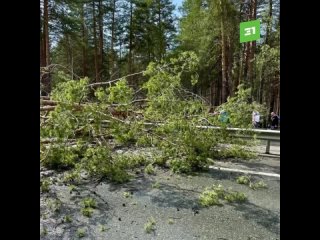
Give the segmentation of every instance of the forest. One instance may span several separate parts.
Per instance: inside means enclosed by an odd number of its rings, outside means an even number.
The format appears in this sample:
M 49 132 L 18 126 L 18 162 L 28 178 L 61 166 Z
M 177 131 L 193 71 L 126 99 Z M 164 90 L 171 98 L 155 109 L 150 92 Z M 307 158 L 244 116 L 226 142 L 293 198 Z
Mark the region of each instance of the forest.
M 175 5 L 169 0 L 108 0 L 104 1 L 70 0 L 41 0 L 40 17 L 40 35 L 41 95 L 48 95 L 51 91 L 61 80 L 58 73 L 63 72 L 69 75 L 69 79 L 89 78 L 90 83 L 104 82 L 127 76 L 128 85 L 137 90 L 148 79 L 141 74 L 151 62 L 164 62 L 186 51 L 193 51 L 199 59 L 199 67 L 196 74 L 199 81 L 194 85 L 190 84 L 188 73 L 181 76 L 182 84 L 184 88 L 204 98 L 209 105 L 218 106 L 227 101 L 228 96 L 234 96 L 237 90 L 238 85 L 242 84 L 247 88 L 251 88 L 251 100 L 265 105 L 269 112 L 280 114 L 280 23 L 279 0 L 185 0 L 179 9 L 175 9 Z M 260 19 L 261 23 L 261 40 L 244 43 L 239 42 L 239 23 L 256 19 Z

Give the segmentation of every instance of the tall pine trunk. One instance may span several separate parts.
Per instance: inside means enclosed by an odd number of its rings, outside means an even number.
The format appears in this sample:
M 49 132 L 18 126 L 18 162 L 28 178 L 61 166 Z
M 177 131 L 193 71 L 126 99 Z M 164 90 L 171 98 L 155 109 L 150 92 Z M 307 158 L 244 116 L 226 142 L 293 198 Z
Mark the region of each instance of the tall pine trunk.
M 133 63 L 132 59 L 133 43 L 133 0 L 131 0 L 130 3 L 130 19 L 129 36 L 129 46 L 128 63 L 128 73 L 131 74 L 133 69 L 132 68 Z M 129 85 L 133 85 L 133 82 L 131 77 L 129 78 L 128 79 Z
M 110 76 L 113 77 L 114 67 L 114 57 L 115 51 L 114 51 L 115 33 L 115 20 L 116 4 L 116 0 L 113 0 L 112 18 L 111 34 L 111 38 L 110 55 Z
M 48 0 L 44 0 L 43 19 L 43 30 L 42 39 L 43 43 L 42 48 L 42 61 L 41 65 L 44 67 L 49 65 L 50 63 L 50 55 L 49 36 L 49 19 L 48 8 L 49 8 L 48 4 Z M 43 87 L 42 95 L 48 95 L 51 91 L 51 77 L 49 72 L 44 74 L 43 73 L 41 80 Z
M 103 13 L 104 13 L 102 4 L 102 0 L 99 0 L 98 5 L 99 14 L 98 17 L 99 37 L 99 65 L 99 80 L 101 80 L 102 74 L 103 65 L 104 61 L 104 46 L 103 29 Z
M 163 49 L 163 45 L 164 45 L 162 33 L 161 12 L 161 0 L 158 0 L 158 25 L 159 37 L 158 35 L 160 43 L 159 46 L 158 45 L 160 51 L 158 52 L 160 53 L 159 56 L 159 60 L 162 60 L 164 52 Z
M 221 32 L 221 49 L 222 57 L 221 61 L 222 65 L 222 85 L 221 100 L 222 102 L 226 102 L 228 96 L 227 95 L 227 87 L 228 81 L 227 76 L 228 78 L 227 69 L 228 71 L 227 60 L 226 41 L 225 31 L 224 22 L 224 14 L 225 14 L 223 5 L 222 0 L 220 0 L 220 6 L 221 16 L 220 20 Z
M 84 4 L 82 4 L 81 11 L 81 21 L 82 39 L 82 73 L 84 77 L 87 76 L 88 76 L 88 65 L 87 61 L 88 55 L 87 53 L 88 45 L 87 31 L 85 23 L 84 12 Z
M 93 30 L 94 48 L 94 54 L 95 72 L 95 81 L 98 82 L 100 81 L 99 74 L 99 68 L 98 53 L 97 38 L 96 27 L 96 23 L 95 6 L 95 0 L 93 0 L 92 4 L 92 8 L 93 24 Z
M 45 49 L 45 66 L 49 65 L 49 47 L 49 33 L 48 24 L 49 20 L 48 11 L 48 0 L 44 0 L 44 31 Z
M 236 82 L 235 80 L 234 88 L 234 92 L 238 91 L 237 90 L 238 85 L 240 85 L 243 81 L 243 70 L 245 58 L 245 49 L 243 45 L 243 44 L 240 43 L 239 56 L 239 62 L 238 77 Z M 243 14 L 243 10 L 244 0 L 243 0 L 240 2 L 239 11 L 239 22 L 242 22 L 243 18 L 242 16 Z
M 253 42 L 249 42 L 248 51 L 248 74 L 247 78 L 250 85 L 252 89 L 254 88 L 253 73 L 253 69 L 255 53 L 256 41 L 251 41 Z M 256 18 L 257 0 L 251 0 L 250 7 L 250 20 L 255 20 Z M 252 93 L 253 95 L 253 90 Z
M 233 79 L 232 75 L 233 57 L 233 48 L 232 43 L 229 35 L 227 38 L 227 48 L 228 56 L 227 54 L 228 59 L 227 64 L 227 77 L 228 81 L 227 85 L 228 87 L 227 91 L 230 96 L 234 95 L 233 94 Z
M 270 37 L 272 26 L 272 0 L 269 0 L 269 12 L 268 16 L 269 14 L 268 18 L 269 16 L 268 20 L 266 34 L 266 38 L 265 43 L 269 45 L 270 47 Z
M 74 71 L 73 56 L 73 50 L 71 41 L 69 33 L 66 37 L 67 37 L 67 48 L 68 60 L 68 64 L 71 71 L 71 79 L 73 80 Z

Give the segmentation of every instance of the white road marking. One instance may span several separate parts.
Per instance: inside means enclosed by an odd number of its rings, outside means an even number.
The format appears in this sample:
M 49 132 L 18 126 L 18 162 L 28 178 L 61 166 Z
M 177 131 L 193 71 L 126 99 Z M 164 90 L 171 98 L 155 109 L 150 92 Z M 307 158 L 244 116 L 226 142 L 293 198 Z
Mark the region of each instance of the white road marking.
M 280 174 L 271 173 L 261 172 L 251 171 L 249 170 L 235 169 L 220 167 L 213 166 L 209 166 L 209 168 L 219 170 L 233 172 L 237 172 L 251 174 L 267 176 L 276 177 L 280 178 Z

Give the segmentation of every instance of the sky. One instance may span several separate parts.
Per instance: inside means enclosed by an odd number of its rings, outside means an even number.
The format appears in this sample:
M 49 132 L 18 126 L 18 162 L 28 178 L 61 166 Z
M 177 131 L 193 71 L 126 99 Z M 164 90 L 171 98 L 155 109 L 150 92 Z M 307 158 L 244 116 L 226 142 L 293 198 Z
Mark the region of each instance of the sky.
M 172 0 L 173 4 L 181 6 L 179 5 L 181 5 L 183 0 L 173 0 L 173 2 Z
M 175 11 L 176 15 L 180 16 L 179 11 L 178 13 L 178 9 L 182 4 L 183 0 L 172 0 L 172 2 L 175 6 Z

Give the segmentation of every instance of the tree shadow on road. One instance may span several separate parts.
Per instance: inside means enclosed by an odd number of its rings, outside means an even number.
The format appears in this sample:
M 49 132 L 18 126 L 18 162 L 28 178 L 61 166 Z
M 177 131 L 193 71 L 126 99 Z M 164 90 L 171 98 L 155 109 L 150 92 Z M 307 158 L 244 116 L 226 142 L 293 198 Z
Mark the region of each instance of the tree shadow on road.
M 101 235 L 104 233 L 99 233 L 99 225 L 106 225 L 109 220 L 112 216 L 112 212 L 109 208 L 108 204 L 97 194 L 92 194 L 87 186 L 81 185 L 83 186 L 78 186 L 78 191 L 81 192 L 81 195 L 74 193 L 68 198 L 59 198 L 55 192 L 53 192 L 49 195 L 49 199 L 61 201 L 61 205 L 57 211 L 49 215 L 49 220 L 44 219 L 40 220 L 40 224 L 48 230 L 48 234 L 39 238 L 43 240 L 68 239 L 77 239 L 77 233 L 78 229 L 84 229 L 85 231 L 83 239 L 96 239 L 97 234 Z M 82 216 L 81 208 L 83 208 L 82 201 L 86 197 L 91 197 L 96 200 L 97 206 L 90 218 Z M 67 222 L 64 218 L 69 215 L 70 221 L 71 222 Z
M 258 225 L 260 225 L 267 229 L 269 231 L 275 234 L 280 234 L 280 213 L 275 212 L 265 208 L 263 208 L 259 206 L 249 202 L 245 202 L 247 203 L 239 204 L 229 204 L 233 206 L 236 211 L 239 211 L 243 213 L 243 217 L 246 219 L 255 221 Z

